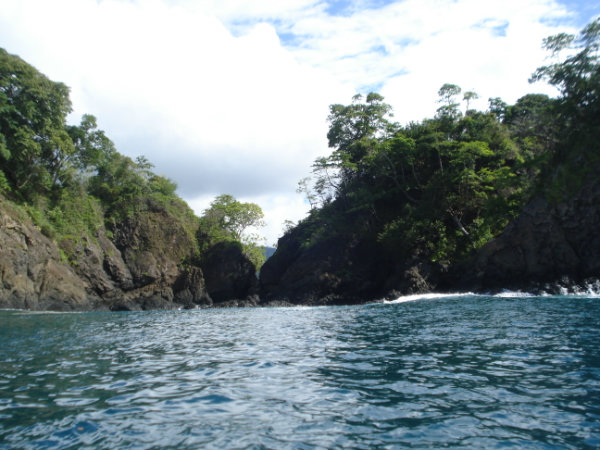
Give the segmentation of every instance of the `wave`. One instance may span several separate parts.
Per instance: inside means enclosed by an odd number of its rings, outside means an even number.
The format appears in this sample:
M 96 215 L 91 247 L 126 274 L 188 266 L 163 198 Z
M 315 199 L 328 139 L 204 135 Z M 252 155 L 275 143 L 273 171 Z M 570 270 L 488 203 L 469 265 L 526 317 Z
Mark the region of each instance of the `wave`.
M 489 296 L 499 298 L 524 298 L 540 296 L 535 294 L 530 292 L 516 291 L 504 290 L 500 292 L 495 294 L 488 294 Z
M 455 293 L 433 293 L 417 294 L 402 296 L 392 300 L 384 300 L 383 303 L 388 304 L 393 304 L 409 302 L 421 300 L 444 299 L 450 298 L 467 297 L 481 296 L 499 298 L 521 298 L 544 297 L 564 296 L 569 297 L 592 298 L 600 298 L 600 290 L 596 284 L 591 284 L 574 289 L 569 290 L 565 289 L 558 293 L 540 292 L 531 292 L 516 290 L 518 291 L 505 290 L 495 293 L 453 292 Z
M 469 297 L 478 295 L 470 291 L 465 293 L 434 293 L 418 294 L 402 296 L 398 297 L 397 299 L 384 301 L 384 303 L 391 303 L 395 304 L 420 300 L 435 299 L 453 298 L 460 297 Z

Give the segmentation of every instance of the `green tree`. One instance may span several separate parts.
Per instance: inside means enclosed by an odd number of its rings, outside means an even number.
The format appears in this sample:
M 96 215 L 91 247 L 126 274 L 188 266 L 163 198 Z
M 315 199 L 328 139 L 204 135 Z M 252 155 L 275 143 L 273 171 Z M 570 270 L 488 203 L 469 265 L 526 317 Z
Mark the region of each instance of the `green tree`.
M 84 114 L 82 118 L 79 126 L 68 126 L 67 130 L 75 146 L 75 151 L 73 159 L 73 163 L 76 168 L 83 172 L 94 172 L 100 167 L 107 163 L 113 157 L 116 152 L 113 142 L 105 135 L 104 131 L 97 129 L 97 119 L 92 115 Z
M 247 230 L 252 227 L 259 227 L 264 226 L 264 215 L 259 205 L 252 203 L 240 202 L 230 195 L 222 194 L 214 199 L 209 208 L 205 210 L 199 220 L 198 238 L 201 251 L 205 251 L 218 242 L 223 241 L 236 241 L 242 244 L 245 253 L 258 269 L 264 261 L 264 254 L 259 244 L 259 237 L 255 234 L 248 234 Z
M 463 98 L 466 104 L 465 111 L 466 115 L 468 113 L 470 109 L 470 105 L 471 101 L 478 99 L 479 97 L 477 93 L 473 91 L 468 91 L 464 93 Z
M 496 119 L 501 122 L 504 118 L 506 114 L 508 108 L 508 104 L 503 101 L 499 96 L 494 98 L 489 98 L 488 101 L 489 106 L 488 107 L 488 112 L 494 115 Z
M 67 114 L 71 111 L 68 88 L 64 84 L 51 81 L 33 67 L 16 56 L 8 54 L 4 49 L 0 49 L 0 157 L 2 176 L 10 186 L 12 193 L 28 201 L 36 196 L 49 194 L 52 188 L 68 181 L 68 168 L 65 162 L 74 150 L 70 137 L 65 133 L 65 122 Z
M 446 83 L 439 89 L 438 94 L 439 98 L 437 102 L 443 104 L 437 110 L 437 117 L 447 119 L 452 121 L 460 117 L 459 104 L 456 98 L 463 91 L 460 87 L 454 84 Z
M 330 128 L 327 135 L 329 147 L 334 149 L 329 156 L 316 159 L 313 165 L 313 171 L 317 176 L 316 187 L 323 197 L 327 197 L 327 192 L 331 192 L 337 195 L 343 195 L 348 185 L 357 177 L 361 177 L 366 165 L 361 162 L 377 144 L 379 140 L 392 133 L 395 126 L 389 119 L 391 115 L 391 106 L 383 102 L 384 98 L 376 93 L 369 93 L 363 102 L 363 97 L 360 93 L 354 96 L 350 105 L 335 104 L 330 106 L 330 113 L 328 117 Z
M 208 209 L 205 210 L 201 218 L 203 224 L 207 224 L 211 227 L 216 227 L 234 239 L 240 241 L 245 230 L 252 226 L 262 226 L 264 216 L 260 207 L 253 203 L 243 203 L 236 200 L 233 196 L 227 194 L 223 194 L 215 198 Z
M 598 151 L 598 142 L 600 138 L 600 130 L 598 126 L 598 117 L 600 117 L 600 65 L 599 58 L 600 36 L 600 17 L 586 26 L 578 36 L 561 33 L 544 39 L 544 47 L 558 58 L 566 52 L 567 56 L 555 63 L 538 68 L 531 78 L 531 82 L 545 80 L 559 89 L 561 95 L 555 106 L 561 120 L 555 122 L 562 144 L 555 163 L 564 158 L 575 148 L 593 150 L 594 153 Z
M 351 153 L 353 144 L 365 138 L 371 138 L 379 135 L 387 130 L 389 123 L 388 118 L 392 108 L 387 104 L 383 103 L 384 98 L 380 95 L 376 93 L 369 93 L 366 97 L 364 104 L 360 101 L 363 99 L 361 93 L 354 96 L 350 105 L 344 105 L 336 104 L 330 106 L 330 113 L 328 120 L 330 124 L 330 128 L 327 135 L 329 146 L 330 147 L 340 151 Z

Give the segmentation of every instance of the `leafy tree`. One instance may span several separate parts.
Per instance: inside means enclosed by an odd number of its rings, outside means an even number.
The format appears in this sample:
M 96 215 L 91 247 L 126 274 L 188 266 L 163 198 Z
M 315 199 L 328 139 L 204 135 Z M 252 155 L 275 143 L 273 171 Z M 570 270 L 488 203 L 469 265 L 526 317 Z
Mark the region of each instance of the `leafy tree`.
M 113 157 L 116 152 L 113 142 L 107 137 L 103 131 L 97 128 L 97 119 L 92 115 L 83 115 L 79 126 L 68 126 L 67 130 L 74 144 L 76 150 L 73 159 L 73 165 L 82 172 L 93 171 L 107 163 Z
M 599 58 L 600 36 L 600 18 L 597 18 L 581 30 L 578 35 L 560 34 L 546 38 L 543 45 L 555 58 L 555 62 L 537 69 L 529 81 L 545 80 L 560 90 L 561 96 L 552 102 L 552 122 L 545 125 L 552 130 L 549 154 L 535 158 L 541 174 L 539 185 L 553 199 L 563 198 L 579 188 L 585 179 L 596 176 L 600 167 L 600 128 L 597 121 L 600 116 L 600 62 Z
M 259 237 L 254 234 L 249 235 L 245 232 L 251 227 L 257 227 L 264 226 L 264 215 L 260 206 L 253 203 L 240 202 L 230 195 L 223 194 L 215 198 L 199 219 L 198 238 L 201 251 L 205 251 L 217 242 L 224 241 L 237 241 L 243 245 L 244 252 L 258 268 L 264 261 L 264 254 L 258 244 Z
M 68 180 L 65 161 L 73 151 L 73 144 L 64 129 L 66 116 L 71 110 L 68 88 L 64 84 L 51 81 L 37 70 L 16 56 L 8 54 L 4 49 L 0 49 L 0 157 L 2 177 L 14 195 L 26 200 L 30 200 L 39 195 L 49 194 L 52 188 Z
M 443 118 L 452 121 L 460 117 L 460 111 L 458 110 L 459 104 L 455 98 L 463 91 L 460 87 L 454 84 L 446 83 L 439 89 L 438 94 L 439 98 L 438 103 L 443 104 L 437 110 L 437 114 L 439 118 Z
M 489 113 L 493 114 L 498 121 L 502 121 L 506 115 L 508 104 L 503 101 L 499 96 L 494 98 L 489 98 L 488 101 L 489 105 L 488 110 Z
M 600 63 L 599 59 L 600 37 L 600 17 L 586 26 L 578 36 L 563 33 L 544 39 L 544 47 L 557 57 L 564 53 L 569 55 L 555 63 L 538 68 L 529 81 L 534 82 L 540 80 L 545 80 L 559 89 L 561 95 L 555 107 L 560 116 L 560 120 L 555 123 L 555 127 L 559 127 L 558 133 L 564 145 L 560 145 L 560 150 L 555 163 L 567 157 L 574 147 L 582 150 L 587 148 L 597 153 L 600 134 L 598 122 L 600 115 Z
M 354 96 L 350 105 L 335 104 L 330 106 L 330 114 L 328 118 L 330 128 L 327 135 L 329 146 L 334 149 L 330 156 L 316 159 L 313 165 L 313 171 L 317 176 L 316 189 L 324 193 L 328 191 L 339 193 L 345 192 L 344 186 L 352 182 L 355 177 L 360 175 L 364 168 L 362 160 L 373 148 L 377 141 L 390 133 L 394 126 L 389 120 L 391 107 L 383 102 L 383 97 L 376 93 L 368 93 L 363 104 L 363 96 L 359 94 Z
M 463 99 L 466 103 L 465 111 L 468 113 L 470 109 L 470 105 L 471 101 L 478 99 L 479 97 L 477 93 L 473 91 L 468 91 L 464 93 L 463 98 Z
M 207 225 L 211 228 L 216 227 L 226 235 L 230 236 L 234 239 L 240 241 L 243 233 L 248 227 L 255 226 L 262 226 L 264 214 L 258 205 L 251 203 L 243 203 L 236 200 L 233 196 L 227 194 L 223 194 L 215 198 L 208 209 L 205 210 L 201 219 L 203 224 Z
M 365 103 L 361 103 L 362 95 L 358 94 L 354 96 L 350 105 L 344 105 L 336 104 L 330 106 L 330 113 L 328 120 L 330 124 L 330 128 L 327 135 L 329 147 L 345 152 L 351 153 L 353 144 L 365 138 L 372 138 L 386 131 L 389 124 L 387 117 L 391 111 L 391 107 L 387 104 L 383 103 L 384 98 L 380 95 L 376 93 L 370 93 L 366 96 Z
M 594 112 L 598 112 L 600 107 L 600 68 L 598 60 L 598 53 L 600 46 L 600 17 L 586 26 L 578 36 L 570 35 L 563 33 L 544 39 L 544 47 L 556 56 L 566 51 L 574 51 L 577 52 L 556 63 L 538 68 L 532 77 L 531 81 L 545 80 L 559 89 L 562 96 L 560 103 L 564 109 L 572 114 L 576 114 L 576 110 L 581 110 L 584 116 L 590 115 Z

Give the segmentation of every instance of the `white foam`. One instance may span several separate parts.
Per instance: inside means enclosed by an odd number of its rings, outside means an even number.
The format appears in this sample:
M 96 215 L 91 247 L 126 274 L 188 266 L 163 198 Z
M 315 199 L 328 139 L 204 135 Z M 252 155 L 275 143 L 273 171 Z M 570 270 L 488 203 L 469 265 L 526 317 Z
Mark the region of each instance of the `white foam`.
M 477 294 L 470 292 L 465 293 L 438 293 L 416 294 L 412 295 L 402 296 L 394 300 L 384 301 L 384 303 L 401 303 L 415 301 L 419 300 L 438 299 L 448 298 L 463 297 L 473 296 Z
M 493 297 L 502 298 L 520 298 L 535 297 L 536 295 L 532 293 L 519 291 L 515 291 L 503 290 L 502 292 L 492 295 Z

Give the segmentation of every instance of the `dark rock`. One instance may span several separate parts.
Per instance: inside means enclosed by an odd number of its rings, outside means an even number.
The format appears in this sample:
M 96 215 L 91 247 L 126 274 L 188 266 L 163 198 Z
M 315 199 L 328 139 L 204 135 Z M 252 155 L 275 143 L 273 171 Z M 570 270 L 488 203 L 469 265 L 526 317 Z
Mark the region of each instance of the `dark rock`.
M 191 257 L 191 253 L 195 247 L 194 237 L 189 234 L 182 225 L 180 221 L 163 210 L 154 208 L 153 210 L 143 211 L 115 225 L 113 232 L 115 247 L 120 250 L 124 261 L 132 276 L 134 287 L 141 287 L 160 280 L 165 280 L 169 283 L 174 283 L 179 274 L 178 266 L 182 261 Z
M 190 258 L 195 247 L 194 237 L 189 235 L 180 223 L 162 210 L 149 211 L 115 226 L 119 248 L 107 237 L 104 228 L 99 229 L 96 236 L 63 239 L 58 245 L 40 232 L 27 217 L 9 202 L 0 197 L 0 308 L 40 310 L 130 310 L 187 308 L 211 305 L 211 300 L 206 290 L 201 268 L 181 265 L 181 261 Z
M 251 307 L 255 307 L 259 305 L 259 300 L 258 296 L 254 295 L 248 297 L 244 299 L 233 299 L 220 302 L 214 304 L 215 307 L 222 308 L 230 308 Z
M 188 308 L 191 308 L 197 305 L 200 306 L 211 306 L 213 302 L 206 289 L 205 283 L 202 271 L 198 268 L 194 267 L 190 267 L 181 271 L 181 272 L 173 287 L 174 295 L 174 300 L 178 303 L 183 305 Z
M 301 224 L 280 239 L 276 253 L 263 265 L 260 275 L 260 291 L 263 302 L 279 301 L 307 305 L 331 305 L 360 303 L 382 295 L 382 275 L 387 271 L 378 244 L 367 239 L 362 239 L 352 235 L 335 235 L 309 244 L 305 243 L 308 225 Z
M 133 278 L 130 271 L 126 265 L 119 250 L 116 247 L 106 236 L 103 232 L 98 235 L 98 243 L 104 255 L 102 267 L 106 273 L 117 287 L 123 290 L 129 290 L 133 288 Z
M 251 261 L 244 255 L 240 244 L 233 242 L 222 242 L 215 245 L 209 249 L 204 257 L 201 265 L 207 290 L 210 297 L 215 304 L 235 299 L 244 299 L 257 293 L 258 285 L 255 268 Z
M 592 283 L 600 277 L 600 182 L 596 177 L 586 183 L 574 196 L 567 201 L 553 203 L 541 197 L 534 199 L 512 223 L 496 238 L 483 246 L 473 261 L 460 268 L 457 286 L 468 289 L 491 289 L 496 288 L 537 289 L 549 292 L 561 292 L 586 280 Z

